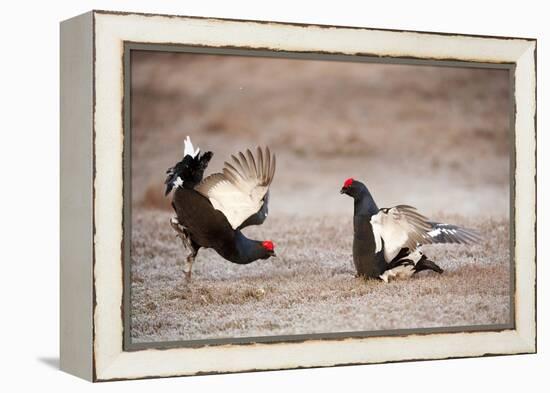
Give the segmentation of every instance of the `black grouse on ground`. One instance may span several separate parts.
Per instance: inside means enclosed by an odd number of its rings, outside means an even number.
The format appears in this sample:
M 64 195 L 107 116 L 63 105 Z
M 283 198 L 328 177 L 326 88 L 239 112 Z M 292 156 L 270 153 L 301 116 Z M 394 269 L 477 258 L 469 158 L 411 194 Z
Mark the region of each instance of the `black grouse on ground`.
M 269 187 L 274 177 L 276 162 L 268 147 L 264 150 L 257 148 L 256 158 L 250 150 L 232 157 L 232 163 L 225 162 L 222 173 L 216 173 L 202 179 L 203 173 L 212 155 L 209 151 L 199 158 L 199 149 L 194 150 L 188 137 L 185 143 L 185 154 L 182 161 L 167 171 L 167 193 L 174 189 L 172 205 L 177 215 L 169 222 L 190 252 L 183 267 L 186 277 L 190 280 L 193 262 L 200 248 L 212 248 L 226 260 L 239 264 L 247 264 L 259 259 L 266 259 L 275 255 L 273 242 L 248 239 L 240 230 L 251 225 L 259 225 L 264 222 L 268 214 Z
M 387 282 L 392 278 L 409 277 L 422 270 L 432 270 L 442 274 L 443 270 L 420 251 L 419 246 L 423 244 L 444 243 L 451 243 L 472 244 L 480 241 L 480 237 L 475 231 L 448 224 L 432 222 L 422 215 L 413 207 L 406 205 L 399 205 L 389 208 L 378 208 L 366 185 L 351 178 L 346 180 L 340 192 L 351 196 L 354 200 L 354 222 L 353 259 L 358 275 L 373 278 L 379 278 Z

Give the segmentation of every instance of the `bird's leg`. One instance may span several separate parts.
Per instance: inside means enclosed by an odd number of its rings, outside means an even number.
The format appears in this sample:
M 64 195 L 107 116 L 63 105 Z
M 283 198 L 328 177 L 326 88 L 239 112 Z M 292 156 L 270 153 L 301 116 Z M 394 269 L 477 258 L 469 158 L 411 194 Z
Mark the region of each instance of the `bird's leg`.
M 187 256 L 186 261 L 184 264 L 184 271 L 186 279 L 189 283 L 191 281 L 192 267 L 193 264 L 198 252 L 198 248 L 191 246 L 191 253 Z
M 170 224 L 176 233 L 176 236 L 180 238 L 185 248 L 190 249 L 192 249 L 191 242 L 187 233 L 184 228 L 179 222 L 177 218 L 178 217 L 174 217 L 170 219 Z
M 177 217 L 170 218 L 170 223 L 175 232 L 177 237 L 179 237 L 184 245 L 184 247 L 192 252 L 186 257 L 183 268 L 187 282 L 191 280 L 192 270 L 192 266 L 197 255 L 199 247 L 197 247 L 194 245 L 184 227 L 178 221 Z

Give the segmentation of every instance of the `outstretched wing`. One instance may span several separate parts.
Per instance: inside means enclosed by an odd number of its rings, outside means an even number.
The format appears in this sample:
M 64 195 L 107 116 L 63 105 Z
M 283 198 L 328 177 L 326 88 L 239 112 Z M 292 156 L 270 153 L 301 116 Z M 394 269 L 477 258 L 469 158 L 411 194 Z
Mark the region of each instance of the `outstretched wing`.
M 391 261 L 399 252 L 403 248 L 416 249 L 418 244 L 424 243 L 428 232 L 432 227 L 426 217 L 418 213 L 415 208 L 407 205 L 398 205 L 391 208 L 384 208 L 379 210 L 379 212 L 371 217 L 371 223 L 374 235 L 377 253 L 384 248 L 384 256 L 386 261 Z
M 392 261 L 402 249 L 407 248 L 412 252 L 421 244 L 449 243 L 468 244 L 476 243 L 481 240 L 481 236 L 476 232 L 472 230 L 453 225 L 433 222 L 428 221 L 427 218 L 417 212 L 415 208 L 407 205 L 399 205 L 394 207 L 381 209 L 378 213 L 371 218 L 371 223 L 373 230 L 376 246 L 376 253 L 384 249 L 384 257 L 387 262 Z
M 429 238 L 425 243 L 446 243 L 469 244 L 476 243 L 482 240 L 480 234 L 473 230 L 449 224 L 432 222 L 429 222 L 432 228 L 427 234 Z
M 267 215 L 267 205 L 269 188 L 274 176 L 276 164 L 276 160 L 268 148 L 264 150 L 257 147 L 256 158 L 248 148 L 245 154 L 241 152 L 236 156 L 232 156 L 232 163 L 225 162 L 222 173 L 218 173 L 208 176 L 196 187 L 197 191 L 209 199 L 215 209 L 220 210 L 227 218 L 233 229 L 241 228 L 243 224 L 261 224 Z M 258 213 L 264 217 L 257 217 Z

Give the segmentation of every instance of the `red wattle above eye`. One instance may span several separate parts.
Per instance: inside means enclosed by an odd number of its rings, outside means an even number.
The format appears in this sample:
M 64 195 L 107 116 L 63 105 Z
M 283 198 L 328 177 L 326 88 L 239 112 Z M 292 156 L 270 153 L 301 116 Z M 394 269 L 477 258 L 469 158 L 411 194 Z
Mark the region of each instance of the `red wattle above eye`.
M 352 178 L 347 178 L 349 179 L 345 180 L 344 184 L 344 188 L 346 188 L 350 186 L 351 186 L 354 181 L 354 179 Z
M 270 241 L 264 241 L 262 244 L 262 245 L 265 249 L 269 251 L 273 251 L 274 249 L 274 243 Z

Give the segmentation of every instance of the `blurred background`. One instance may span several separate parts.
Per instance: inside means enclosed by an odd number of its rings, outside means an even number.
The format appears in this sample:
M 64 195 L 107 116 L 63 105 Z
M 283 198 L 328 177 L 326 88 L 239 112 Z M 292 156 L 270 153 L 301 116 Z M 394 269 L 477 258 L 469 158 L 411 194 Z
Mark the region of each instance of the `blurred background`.
M 350 213 L 349 203 L 337 193 L 346 178 L 353 177 L 366 183 L 380 207 L 401 203 L 414 205 L 429 216 L 439 213 L 495 217 L 508 216 L 509 205 L 510 91 L 508 71 L 500 70 L 281 59 L 138 51 L 132 51 L 132 133 L 133 209 L 170 209 L 169 199 L 163 196 L 164 171 L 182 158 L 184 137 L 188 134 L 203 151 L 211 150 L 215 155 L 206 173 L 219 171 L 230 154 L 249 147 L 268 145 L 277 154 L 278 168 L 272 188 L 271 212 L 307 215 Z
M 503 70 L 376 64 L 150 52 L 132 52 L 132 237 L 131 336 L 137 342 L 434 327 L 504 324 L 510 321 L 509 195 L 510 103 L 509 74 Z M 206 174 L 220 171 L 231 154 L 256 145 L 268 145 L 277 156 L 277 169 L 271 189 L 269 218 L 262 226 L 246 228 L 245 234 L 254 239 L 273 239 L 278 257 L 242 266 L 229 263 L 211 250 L 201 250 L 194 265 L 192 284 L 184 282 L 181 264 L 187 254 L 167 222 L 173 215 L 169 197 L 164 197 L 165 170 L 183 158 L 183 140 L 188 134 L 201 149 L 215 152 Z M 365 181 L 380 208 L 409 203 L 431 219 L 474 228 L 485 238 L 477 245 L 424 246 L 424 251 L 445 270 L 445 274 L 422 273 L 404 282 L 385 283 L 356 279 L 352 262 L 353 200 L 338 193 L 348 176 Z

